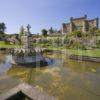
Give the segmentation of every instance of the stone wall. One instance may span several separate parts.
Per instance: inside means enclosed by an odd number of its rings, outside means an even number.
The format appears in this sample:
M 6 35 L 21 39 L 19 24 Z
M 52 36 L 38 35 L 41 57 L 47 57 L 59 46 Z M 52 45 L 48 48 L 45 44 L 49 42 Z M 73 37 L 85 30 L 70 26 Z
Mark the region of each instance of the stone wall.
M 62 34 L 63 34 L 74 31 L 75 30 L 79 30 L 83 32 L 85 32 L 89 31 L 90 28 L 94 27 L 98 28 L 99 21 L 98 18 L 92 19 L 93 20 L 88 20 L 86 14 L 84 17 L 76 18 L 71 17 L 70 19 L 70 23 L 64 23 L 62 26 Z M 70 30 L 70 31 L 69 32 L 69 30 Z

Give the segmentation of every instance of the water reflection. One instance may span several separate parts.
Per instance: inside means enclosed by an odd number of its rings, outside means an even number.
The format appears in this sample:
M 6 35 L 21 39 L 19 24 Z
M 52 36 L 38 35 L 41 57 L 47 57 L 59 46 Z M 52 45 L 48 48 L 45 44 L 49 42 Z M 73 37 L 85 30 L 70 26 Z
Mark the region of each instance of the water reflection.
M 7 91 L 12 88 L 19 84 L 19 81 L 15 79 L 14 79 L 10 76 L 7 75 L 7 72 L 9 68 L 11 68 L 12 65 L 9 63 L 10 58 L 9 60 L 8 57 L 9 59 L 9 55 L 7 55 L 3 52 L 0 52 L 0 94 Z
M 14 79 L 16 79 L 20 81 L 21 82 L 26 82 L 32 85 L 37 86 L 35 87 L 41 90 L 41 91 L 45 91 L 51 95 L 55 96 L 56 97 L 60 100 L 67 100 L 65 99 L 72 100 L 100 100 L 100 64 L 98 63 L 87 62 L 71 60 L 69 59 L 68 58 L 66 55 L 57 53 L 50 53 L 45 55 L 47 55 L 47 57 L 55 59 L 54 63 L 49 66 L 33 68 L 24 68 L 20 66 L 13 66 L 8 69 L 7 74 L 9 76 Z M 13 84 L 15 82 L 14 80 Z

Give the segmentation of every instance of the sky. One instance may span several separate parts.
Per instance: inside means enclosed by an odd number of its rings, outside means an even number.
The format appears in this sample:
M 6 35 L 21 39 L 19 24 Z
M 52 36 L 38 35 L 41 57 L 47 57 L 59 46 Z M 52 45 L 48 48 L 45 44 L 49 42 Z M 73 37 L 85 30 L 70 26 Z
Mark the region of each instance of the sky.
M 80 17 L 85 15 L 86 13 L 89 19 L 97 17 L 100 18 L 100 0 L 0 0 L 0 22 L 4 22 L 5 23 L 7 28 L 6 33 L 10 33 L 8 34 L 14 33 L 18 33 L 20 29 L 21 25 L 27 26 L 25 25 L 30 24 L 31 26 L 31 32 L 34 33 L 41 33 L 41 29 L 46 28 L 44 29 L 49 29 L 51 27 L 55 28 L 53 29 L 58 29 L 58 30 L 62 27 L 62 23 L 66 23 L 69 22 L 71 16 L 72 17 Z

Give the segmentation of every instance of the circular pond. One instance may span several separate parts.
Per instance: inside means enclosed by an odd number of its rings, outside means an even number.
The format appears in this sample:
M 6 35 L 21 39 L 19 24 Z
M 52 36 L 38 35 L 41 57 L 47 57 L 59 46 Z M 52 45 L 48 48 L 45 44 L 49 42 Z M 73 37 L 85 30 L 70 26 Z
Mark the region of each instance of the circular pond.
M 10 55 L 4 54 L 3 55 L 1 51 L 0 53 L 0 94 L 10 89 L 23 82 L 25 82 L 34 86 L 39 89 L 39 90 L 44 91 L 53 96 L 54 96 L 60 100 L 100 100 L 100 63 L 90 62 L 83 61 L 79 61 L 68 59 L 69 58 L 65 55 L 60 53 L 56 53 L 52 52 L 46 53 L 46 57 L 49 58 L 54 59 L 53 61 L 52 59 L 52 64 L 47 58 L 48 62 L 48 65 L 43 67 L 40 67 L 40 65 L 38 62 L 35 68 L 30 67 L 28 68 L 15 65 L 11 65 L 9 62 Z

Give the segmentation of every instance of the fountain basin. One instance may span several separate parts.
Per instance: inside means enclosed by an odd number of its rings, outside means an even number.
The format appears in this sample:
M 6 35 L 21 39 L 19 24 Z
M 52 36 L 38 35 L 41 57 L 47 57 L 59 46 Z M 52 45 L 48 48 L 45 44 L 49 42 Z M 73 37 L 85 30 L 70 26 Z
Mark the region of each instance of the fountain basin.
M 43 50 L 39 49 L 34 49 L 36 48 L 32 49 L 11 49 L 10 52 L 12 55 L 12 56 L 11 60 L 12 58 L 11 62 L 12 64 L 23 65 L 34 65 L 41 64 L 39 65 L 43 64 L 47 64 L 47 62 L 44 56 L 43 55 Z
M 44 56 L 43 58 L 43 55 L 37 54 L 34 56 L 26 56 L 22 57 L 12 56 L 12 61 L 11 62 L 12 64 L 23 65 L 35 65 L 40 63 L 41 64 L 47 64 L 47 62 Z

